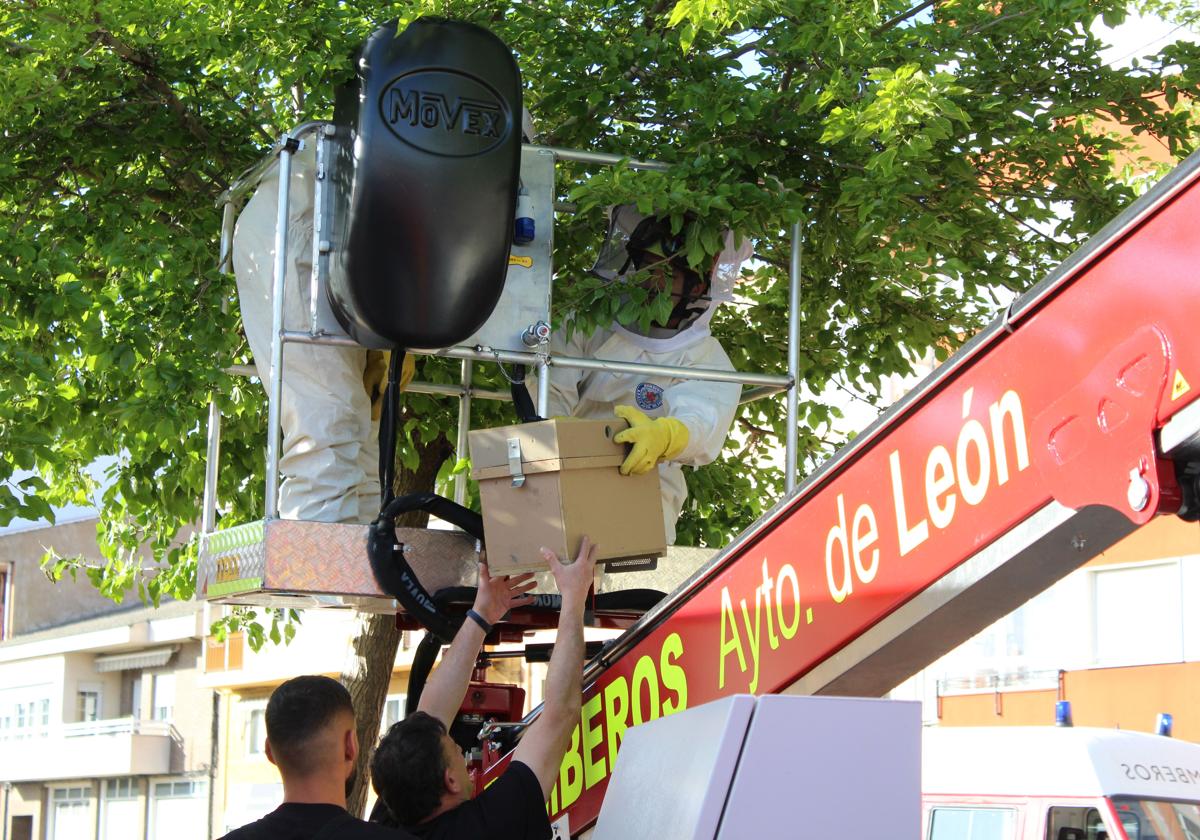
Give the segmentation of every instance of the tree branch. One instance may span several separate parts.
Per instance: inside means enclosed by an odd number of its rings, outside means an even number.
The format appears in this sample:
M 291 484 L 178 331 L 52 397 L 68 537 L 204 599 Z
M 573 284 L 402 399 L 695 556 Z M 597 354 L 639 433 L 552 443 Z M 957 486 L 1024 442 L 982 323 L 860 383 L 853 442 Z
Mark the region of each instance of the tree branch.
M 2 41 L 5 52 L 14 57 L 19 57 L 38 52 L 33 47 L 8 39 Z
M 782 271 L 790 271 L 789 265 L 783 261 L 772 258 L 767 255 L 757 251 L 753 255 L 754 260 L 759 261 L 772 266 Z
M 725 62 L 737 59 L 748 52 L 752 51 L 758 47 L 761 43 L 767 40 L 768 36 L 764 36 L 749 42 L 736 49 L 731 50 L 714 57 L 718 62 Z
M 659 19 L 673 0 L 657 0 L 654 6 L 646 12 L 642 22 L 643 30 L 648 33 L 655 31 Z M 595 118 L 601 107 L 605 104 L 603 100 L 595 106 L 589 108 L 583 117 L 571 117 L 560 123 L 548 137 L 553 138 L 561 137 L 564 130 L 583 121 L 589 121 Z M 641 66 L 636 62 L 621 75 L 625 82 L 631 82 L 638 78 L 642 72 Z
M 860 402 L 879 411 L 879 394 L 874 394 L 869 392 L 865 394 L 854 390 L 841 380 L 835 378 L 830 380 L 836 388 L 844 393 L 851 399 L 855 401 Z
M 644 31 L 648 33 L 654 31 L 657 26 L 658 20 L 672 2 L 672 0 L 658 0 L 651 9 L 647 11 L 642 23 Z
M 777 89 L 779 93 L 783 93 L 789 90 L 794 73 L 794 65 L 789 64 L 784 73 Z
M 978 25 L 965 31 L 964 36 L 967 37 L 980 33 L 1006 20 L 1013 19 L 1026 16 L 1032 13 L 1033 9 L 1029 9 L 1021 11 L 1004 14 L 999 16 L 983 24 Z
M 565 120 L 556 127 L 553 132 L 547 136 L 552 138 L 561 137 L 563 130 L 583 121 L 590 121 L 596 117 L 602 106 L 608 104 L 602 99 L 597 105 L 590 107 L 582 117 L 571 117 Z M 631 82 L 637 78 L 642 71 L 640 66 L 635 63 L 621 76 L 625 81 Z M 612 103 L 615 105 L 624 103 Z
M 246 120 L 251 129 L 257 134 L 259 138 L 269 144 L 273 144 L 277 138 L 273 137 L 267 129 L 257 120 L 254 117 L 246 106 L 230 93 L 224 85 L 217 85 L 218 91 L 223 98 L 232 105 L 237 108 Z
M 210 136 L 206 128 L 179 99 L 174 90 L 157 74 L 157 63 L 152 55 L 133 48 L 121 41 L 103 26 L 97 12 L 92 19 L 97 28 L 91 36 L 105 44 L 120 58 L 128 64 L 142 71 L 144 85 L 158 95 L 160 100 L 179 120 L 191 135 L 207 145 Z
M 918 14 L 926 9 L 936 5 L 939 0 L 927 0 L 919 5 L 897 15 L 872 30 L 871 35 L 874 36 L 881 34 L 895 27 Z
M 1001 213 L 1044 240 L 1048 243 L 1054 246 L 1058 253 L 1065 257 L 1072 250 L 1070 246 L 1055 239 L 1051 236 L 1037 229 L 1025 220 L 1008 210 L 998 201 L 988 199 L 989 204 L 991 204 Z
M 774 433 L 772 431 L 755 425 L 744 418 L 738 418 L 738 425 L 756 437 L 760 437 L 772 434 Z

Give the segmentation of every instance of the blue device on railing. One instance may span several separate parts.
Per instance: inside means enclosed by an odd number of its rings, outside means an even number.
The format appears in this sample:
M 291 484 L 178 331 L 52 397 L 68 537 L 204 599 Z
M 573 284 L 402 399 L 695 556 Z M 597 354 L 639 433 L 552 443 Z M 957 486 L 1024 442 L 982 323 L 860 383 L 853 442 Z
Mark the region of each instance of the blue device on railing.
M 516 215 L 514 226 L 513 242 L 518 245 L 526 245 L 534 241 L 536 233 L 535 222 L 533 215 L 532 203 L 528 193 L 522 184 L 518 192 Z

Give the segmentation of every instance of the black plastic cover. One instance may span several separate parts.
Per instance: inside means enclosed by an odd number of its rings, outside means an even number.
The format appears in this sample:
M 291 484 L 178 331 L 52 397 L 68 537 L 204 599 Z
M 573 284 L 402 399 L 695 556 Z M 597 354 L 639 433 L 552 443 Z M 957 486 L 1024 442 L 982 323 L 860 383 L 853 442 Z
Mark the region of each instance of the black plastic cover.
M 331 306 L 342 327 L 359 343 L 367 347 L 440 348 L 455 345 L 475 333 L 491 314 L 502 292 L 511 244 L 519 176 L 522 97 L 519 70 L 509 49 L 491 32 L 464 22 L 422 17 L 397 35 L 395 22 L 375 31 L 360 49 L 354 81 L 338 93 L 333 177 L 335 242 L 328 289 Z

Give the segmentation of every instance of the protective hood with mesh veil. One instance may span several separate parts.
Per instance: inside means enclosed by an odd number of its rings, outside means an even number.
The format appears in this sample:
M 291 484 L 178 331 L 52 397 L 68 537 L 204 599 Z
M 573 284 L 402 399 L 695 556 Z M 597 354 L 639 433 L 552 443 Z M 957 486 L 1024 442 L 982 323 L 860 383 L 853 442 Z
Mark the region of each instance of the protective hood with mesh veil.
M 651 326 L 650 334 L 644 335 L 636 330 L 636 324 L 631 328 L 614 323 L 613 330 L 637 345 L 651 352 L 666 352 L 684 348 L 701 340 L 710 335 L 709 323 L 720 302 L 733 300 L 733 288 L 739 276 L 741 265 L 752 253 L 752 244 L 745 238 L 739 245 L 731 230 L 724 233 L 724 247 L 717 256 L 709 280 L 708 304 L 693 318 L 682 323 L 674 330 Z M 634 270 L 628 247 L 632 233 L 648 216 L 637 211 L 633 204 L 614 206 L 610 212 L 610 221 L 607 235 L 592 269 L 592 274 L 609 281 L 615 281 L 633 274 Z

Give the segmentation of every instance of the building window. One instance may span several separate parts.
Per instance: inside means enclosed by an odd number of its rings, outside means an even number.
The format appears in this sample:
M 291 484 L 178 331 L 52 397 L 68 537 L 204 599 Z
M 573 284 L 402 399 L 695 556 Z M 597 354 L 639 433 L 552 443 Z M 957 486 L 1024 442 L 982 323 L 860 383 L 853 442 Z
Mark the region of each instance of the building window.
M 175 700 L 176 680 L 174 674 L 159 674 L 153 676 L 153 720 L 168 721 L 172 720 Z
M 155 782 L 151 786 L 150 829 L 147 835 L 149 840 L 203 840 L 207 835 L 207 786 L 204 780 L 172 780 Z
M 261 756 L 265 754 L 265 742 L 266 738 L 265 721 L 265 705 L 260 704 L 246 707 L 245 732 L 245 754 L 249 757 Z
M 143 809 L 140 799 L 140 784 L 138 780 L 129 777 L 106 780 L 102 792 L 101 811 L 99 829 L 99 840 L 122 840 L 137 833 L 137 827 L 140 825 Z
M 1011 840 L 1015 838 L 1016 822 L 1016 813 L 1013 809 L 987 808 L 934 807 L 930 813 L 929 840 Z
M 105 795 L 107 799 L 112 800 L 136 798 L 139 791 L 139 787 L 135 779 L 130 778 L 108 779 L 105 788 Z
M 159 782 L 154 785 L 154 795 L 156 799 L 177 798 L 193 798 L 203 792 L 205 785 L 204 781 L 187 780 L 183 781 Z
M 403 719 L 406 699 L 406 695 L 389 695 L 385 702 L 379 733 L 380 738 L 384 735 L 392 725 Z
M 48 697 L 37 697 L 38 692 L 49 690 L 49 685 L 0 690 L 0 739 L 21 739 L 33 737 L 45 737 L 48 733 L 50 721 L 50 701 Z
M 1102 665 L 1125 665 L 1181 661 L 1183 633 L 1179 564 L 1173 561 L 1118 568 L 1100 568 L 1093 571 L 1095 663 Z
M 140 673 L 125 672 L 122 679 L 126 681 L 122 691 L 122 714 L 126 714 L 136 720 L 141 720 L 142 700 L 141 694 L 142 678 Z
M 81 687 L 77 692 L 77 719 L 82 722 L 95 721 L 101 719 L 101 690 L 97 687 Z
M 53 788 L 50 795 L 50 810 L 46 836 L 47 840 L 75 840 L 93 835 L 93 827 L 90 813 L 90 787 Z
M 0 641 L 7 639 L 10 634 L 11 611 L 10 606 L 12 602 L 11 588 L 12 578 L 12 564 L 0 563 Z
M 245 642 L 243 632 L 230 633 L 222 643 L 211 637 L 207 639 L 205 647 L 205 671 L 209 673 L 239 670 L 243 667 Z

